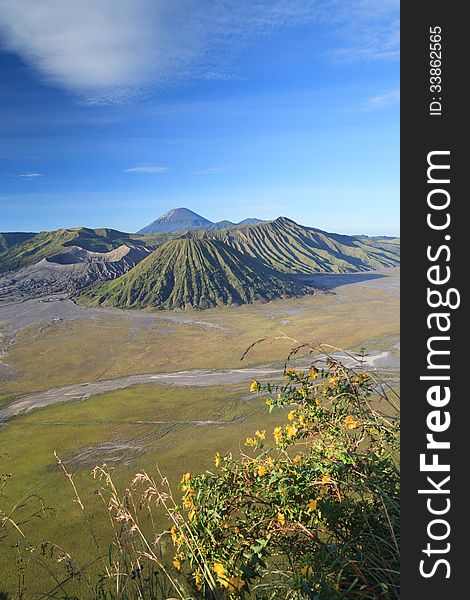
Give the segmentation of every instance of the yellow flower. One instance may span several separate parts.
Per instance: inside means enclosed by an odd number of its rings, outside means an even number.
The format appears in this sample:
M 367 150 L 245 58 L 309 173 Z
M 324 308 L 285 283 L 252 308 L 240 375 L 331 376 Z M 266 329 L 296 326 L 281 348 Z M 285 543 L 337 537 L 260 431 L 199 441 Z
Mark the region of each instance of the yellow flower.
M 298 377 L 302 377 L 304 375 L 304 371 L 302 370 L 300 370 L 296 372 L 296 374 Z
M 354 417 L 350 415 L 351 416 L 346 417 L 344 422 L 347 427 L 351 430 L 356 428 L 358 424 L 358 420 L 357 422 Z
M 322 475 L 321 483 L 323 484 L 327 484 L 332 483 L 332 480 L 330 474 L 327 472 Z
M 250 386 L 250 392 L 257 392 L 259 387 L 259 383 L 255 380 L 254 379 Z
M 196 514 L 196 509 L 197 508 L 193 507 L 190 512 L 188 516 L 188 518 L 191 522 L 193 520 Z
M 295 418 L 296 414 L 295 410 L 292 410 L 287 416 L 288 420 L 293 421 Z
M 319 406 L 321 405 L 321 400 L 320 398 L 316 398 L 316 405 Z
M 179 571 L 181 568 L 181 563 L 179 559 L 178 558 L 174 558 L 173 562 L 173 566 Z
M 271 457 L 270 456 L 267 460 L 267 464 L 269 468 L 272 468 L 274 464 L 274 459 Z
M 278 445 L 282 440 L 282 428 L 280 427 L 276 427 L 273 431 L 273 435 L 276 442 Z
M 235 576 L 237 577 L 230 577 L 225 579 L 220 582 L 222 586 L 223 586 L 231 593 L 233 593 L 241 590 L 241 588 L 246 584 L 240 576 Z
M 216 468 L 219 467 L 219 466 L 222 461 L 222 457 L 218 451 L 215 456 L 215 466 Z
M 266 467 L 264 465 L 260 465 L 258 468 L 258 475 L 260 476 L 264 476 L 266 473 Z
M 184 535 L 178 533 L 177 527 L 173 526 L 170 531 L 172 539 L 173 544 L 177 546 L 181 545 L 184 540 Z
M 300 425 L 305 425 L 305 416 L 303 415 L 299 415 L 298 420 Z
M 180 488 L 183 492 L 191 490 L 192 485 L 191 480 L 191 474 L 188 472 L 183 475 L 183 476 Z
M 246 446 L 255 447 L 258 445 L 258 441 L 254 438 L 246 438 L 245 443 Z
M 316 380 L 319 376 L 319 371 L 315 368 L 313 368 L 309 370 L 309 376 L 310 380 Z
M 375 428 L 371 428 L 369 431 L 370 434 L 374 435 L 378 435 L 379 433 L 379 431 Z
M 278 513 L 277 518 L 278 522 L 282 527 L 285 523 L 285 515 L 282 513 Z
M 298 429 L 296 426 L 292 425 L 287 425 L 286 428 L 286 433 L 288 438 L 291 439 L 295 436 L 298 431 Z
M 285 377 L 289 377 L 288 376 L 293 374 L 295 373 L 295 369 L 294 368 L 290 368 L 285 371 Z
M 183 498 L 183 507 L 186 509 L 188 509 L 192 507 L 192 501 L 191 497 L 187 497 Z
M 302 460 L 302 456 L 299 454 L 294 457 L 293 462 L 296 463 L 300 462 Z
M 199 570 L 195 572 L 192 575 L 194 579 L 196 587 L 197 587 L 198 591 L 201 591 L 202 589 L 203 582 L 204 580 L 201 572 Z
M 281 394 L 282 393 L 278 392 L 277 397 L 277 401 L 280 402 L 281 400 Z
M 221 563 L 214 563 L 213 565 L 213 569 L 217 576 L 221 578 L 224 578 L 225 576 L 225 569 L 223 564 Z
M 334 384 L 338 382 L 340 379 L 340 377 L 336 376 L 335 377 L 331 377 L 329 378 L 329 382 L 330 384 Z
M 259 439 L 264 440 L 266 439 L 266 431 L 264 430 L 257 430 L 255 433 L 255 434 Z
M 311 499 L 308 503 L 308 509 L 312 511 L 316 510 L 317 508 L 317 500 Z

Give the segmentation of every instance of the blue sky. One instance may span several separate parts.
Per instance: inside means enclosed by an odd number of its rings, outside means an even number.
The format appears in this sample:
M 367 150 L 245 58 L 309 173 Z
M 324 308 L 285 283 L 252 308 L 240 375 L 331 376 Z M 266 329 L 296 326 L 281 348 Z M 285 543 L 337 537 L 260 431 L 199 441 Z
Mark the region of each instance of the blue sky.
M 60 0 L 0 0 L 0 231 L 36 231 L 75 226 L 110 227 L 126 231 L 135 231 L 173 207 L 185 206 L 214 221 L 224 219 L 236 221 L 249 217 L 268 219 L 283 215 L 310 226 L 343 233 L 399 234 L 399 17 L 397 0 L 251 0 L 108 0 L 65 3 Z

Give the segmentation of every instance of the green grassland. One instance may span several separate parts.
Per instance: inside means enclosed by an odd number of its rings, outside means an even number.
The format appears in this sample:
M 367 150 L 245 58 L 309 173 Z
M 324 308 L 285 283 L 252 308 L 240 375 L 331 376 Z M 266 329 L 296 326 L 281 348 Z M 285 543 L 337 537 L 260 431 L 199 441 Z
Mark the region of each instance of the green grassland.
M 247 399 L 248 391 L 245 387 L 233 386 L 206 389 L 196 388 L 173 388 L 142 385 L 95 396 L 85 401 L 52 406 L 15 419 L 2 430 L 0 444 L 0 470 L 12 473 L 2 506 L 32 492 L 42 497 L 46 506 L 55 509 L 47 518 L 35 519 L 33 525 L 25 526 L 30 542 L 38 545 L 45 539 L 52 541 L 78 559 L 84 561 L 94 554 L 90 547 L 91 537 L 86 529 L 80 509 L 73 501 L 73 493 L 70 484 L 55 463 L 54 450 L 74 475 L 74 481 L 88 510 L 97 536 L 109 537 L 106 513 L 94 492 L 99 486 L 90 473 L 95 464 L 115 465 L 115 481 L 125 490 L 135 473 L 144 470 L 155 473 L 156 463 L 175 488 L 184 471 L 195 471 L 211 467 L 215 452 L 236 451 L 242 441 L 259 427 L 270 430 L 284 418 L 279 413 L 268 415 L 263 401 L 255 396 Z M 15 550 L 4 545 L 0 557 L 0 572 L 6 577 L 2 584 L 4 589 L 13 589 L 17 574 L 14 568 Z M 42 570 L 30 565 L 27 576 L 37 592 L 48 579 Z M 216 420 L 219 424 L 199 425 L 171 422 L 179 420 Z M 16 516 L 26 515 L 34 504 L 31 500 Z M 169 423 L 157 424 L 150 421 L 165 421 Z
M 30 543 L 38 547 L 44 539 L 52 542 L 83 564 L 97 553 L 82 512 L 75 502 L 72 487 L 56 463 L 55 451 L 73 476 L 94 532 L 99 540 L 109 540 L 111 531 L 105 509 L 95 492 L 102 485 L 92 477 L 92 467 L 105 463 L 113 468 L 113 480 L 123 493 L 137 472 L 147 471 L 155 476 L 158 467 L 176 491 L 183 472 L 195 472 L 212 467 L 215 453 L 238 452 L 247 436 L 252 436 L 256 429 L 267 429 L 268 443 L 272 443 L 272 429 L 286 421 L 285 411 L 279 409 L 269 414 L 262 398 L 248 392 L 247 386 L 228 386 L 209 388 L 176 388 L 141 385 L 94 396 L 84 401 L 51 406 L 15 419 L 4 427 L 0 440 L 0 470 L 11 473 L 5 497 L 1 499 L 3 508 L 32 493 L 41 497 L 47 510 L 46 515 L 23 525 L 28 540 L 23 540 L 19 534 L 10 536 L 0 552 L 0 573 L 4 574 L 1 589 L 14 590 L 17 578 L 15 545 L 18 540 L 23 547 Z M 26 582 L 32 592 L 44 591 L 53 582 L 43 567 L 33 562 L 28 566 Z M 37 503 L 32 498 L 15 514 L 18 521 L 32 512 Z M 47 562 L 52 570 L 63 577 L 65 573 L 53 557 Z M 168 525 L 163 518 L 157 526 L 163 529 Z M 216 423 L 196 424 L 190 421 L 216 421 Z M 105 555 L 108 549 L 103 545 Z
M 0 393 L 0 407 L 8 403 L 12 400 L 14 399 L 15 395 L 11 394 L 6 394 Z

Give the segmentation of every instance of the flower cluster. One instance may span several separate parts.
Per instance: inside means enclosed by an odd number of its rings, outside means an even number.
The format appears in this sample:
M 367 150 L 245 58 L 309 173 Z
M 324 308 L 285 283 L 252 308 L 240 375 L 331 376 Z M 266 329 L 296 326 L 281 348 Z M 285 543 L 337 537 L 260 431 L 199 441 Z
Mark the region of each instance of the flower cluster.
M 333 598 L 340 597 L 345 590 L 361 590 L 367 580 L 371 599 L 393 597 L 397 588 L 396 577 L 390 565 L 397 565 L 398 473 L 396 462 L 398 445 L 398 421 L 381 415 L 371 408 L 372 380 L 366 373 L 357 373 L 331 360 L 323 370 L 313 366 L 306 370 L 286 369 L 282 383 L 273 384 L 251 383 L 250 391 L 266 394 L 270 410 L 287 407 L 286 422 L 275 427 L 271 433 L 260 429 L 245 441 L 246 450 L 239 459 L 217 453 L 215 459 L 216 471 L 184 476 L 180 486 L 183 493 L 181 512 L 187 516 L 188 537 L 172 531 L 172 539 L 176 548 L 174 567 L 180 570 L 183 560 L 187 560 L 197 590 L 213 589 L 211 582 L 230 597 L 245 597 L 261 578 L 268 575 L 274 581 L 281 565 L 284 576 L 290 572 L 291 586 L 313 595 L 321 593 Z M 197 541 L 197 561 L 188 540 Z M 376 539 L 389 540 L 384 547 L 377 544 Z

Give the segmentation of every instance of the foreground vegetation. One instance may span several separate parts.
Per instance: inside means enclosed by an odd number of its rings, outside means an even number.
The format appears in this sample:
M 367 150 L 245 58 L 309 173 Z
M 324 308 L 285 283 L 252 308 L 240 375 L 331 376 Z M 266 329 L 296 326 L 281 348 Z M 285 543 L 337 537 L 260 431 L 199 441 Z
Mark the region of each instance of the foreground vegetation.
M 51 540 L 73 555 L 78 562 L 86 562 L 90 549 L 89 536 L 83 534 L 83 520 L 78 505 L 72 502 L 69 486 L 58 467 L 54 455 L 55 450 L 74 477 L 96 534 L 101 540 L 109 537 L 107 516 L 96 493 L 97 483 L 89 476 L 92 467 L 105 461 L 113 470 L 113 480 L 120 489 L 126 488 L 138 468 L 153 472 L 157 463 L 167 477 L 172 487 L 177 490 L 182 468 L 196 472 L 211 467 L 216 450 L 225 453 L 236 450 L 240 441 L 250 435 L 253 427 L 274 427 L 280 415 L 266 415 L 262 405 L 253 398 L 244 400 L 248 394 L 245 386 L 223 386 L 207 388 L 175 388 L 145 384 L 93 396 L 84 401 L 74 401 L 47 407 L 13 419 L 0 432 L 0 473 L 11 473 L 0 506 L 5 510 L 32 493 L 43 500 L 44 506 L 53 509 L 47 513 L 47 518 L 36 518 L 27 530 L 29 542 L 36 547 L 44 540 Z M 10 590 L 17 585 L 17 576 L 11 548 L 0 542 L 0 581 Z M 46 589 L 49 577 L 38 565 L 30 564 L 27 581 Z M 28 506 L 17 512 L 21 522 L 28 517 Z M 11 546 L 21 540 L 21 536 L 12 533 Z
M 375 599 L 398 598 L 399 488 L 398 452 L 399 414 L 388 392 L 377 405 L 375 381 L 360 369 L 352 371 L 331 360 L 323 370 L 314 365 L 306 370 L 285 369 L 283 382 L 264 384 L 253 380 L 250 390 L 269 406 L 269 419 L 246 439 L 242 450 L 236 456 L 220 447 L 215 456 L 214 468 L 195 474 L 186 471 L 181 480 L 181 498 L 172 492 L 172 484 L 157 471 L 141 470 L 122 492 L 109 465 L 94 468 L 97 498 L 103 500 L 111 529 L 97 535 L 93 517 L 68 466 L 59 457 L 59 465 L 73 489 L 76 508 L 84 520 L 81 538 L 88 538 L 88 551 L 83 559 L 76 558 L 72 542 L 67 550 L 48 540 L 29 546 L 27 531 L 36 515 L 47 516 L 46 507 L 35 497 L 25 498 L 25 508 L 4 510 L 2 535 L 14 550 L 19 534 L 14 524 L 16 510 L 22 510 L 21 535 L 26 536 L 16 547 L 18 562 L 17 597 L 28 598 L 40 590 L 25 579 L 33 562 L 52 578 L 50 587 L 41 589 L 43 598 L 163 599 L 272 598 L 346 598 Z M 273 426 L 273 418 L 279 420 L 278 410 L 283 411 L 286 421 Z M 305 350 L 299 346 L 293 353 Z

